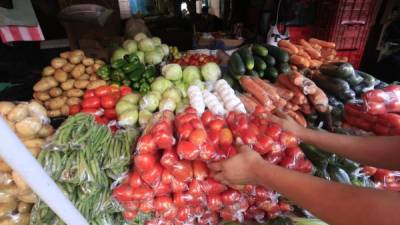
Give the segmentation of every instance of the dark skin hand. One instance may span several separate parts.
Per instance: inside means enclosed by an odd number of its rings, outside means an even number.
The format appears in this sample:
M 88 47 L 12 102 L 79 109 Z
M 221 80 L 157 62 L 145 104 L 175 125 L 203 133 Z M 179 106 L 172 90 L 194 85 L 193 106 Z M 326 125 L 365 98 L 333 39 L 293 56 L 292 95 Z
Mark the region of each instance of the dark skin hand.
M 258 153 L 245 146 L 241 146 L 237 155 L 225 161 L 211 164 L 210 166 L 215 178 L 225 184 L 234 185 L 252 184 L 261 185 L 277 191 L 313 213 L 314 215 L 332 225 L 378 224 L 383 225 L 400 224 L 400 215 L 397 211 L 400 207 L 400 194 L 395 192 L 357 187 L 328 181 L 309 175 L 290 170 L 271 164 L 263 159 Z M 286 130 L 292 132 L 306 142 L 315 145 L 319 148 L 332 152 L 369 165 L 400 170 L 400 156 L 397 150 L 400 149 L 400 137 L 353 137 L 311 130 L 301 127 L 288 116 L 280 114 L 279 117 L 273 116 L 269 119 L 279 124 Z M 368 142 L 366 144 L 358 142 Z M 389 157 L 384 154 L 389 154 Z

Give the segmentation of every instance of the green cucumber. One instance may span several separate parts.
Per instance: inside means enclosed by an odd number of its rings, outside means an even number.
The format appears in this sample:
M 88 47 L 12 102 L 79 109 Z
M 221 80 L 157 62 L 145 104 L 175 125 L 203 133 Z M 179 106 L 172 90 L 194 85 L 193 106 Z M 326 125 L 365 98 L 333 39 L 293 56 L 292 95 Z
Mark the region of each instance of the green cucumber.
M 349 88 L 351 87 L 350 86 L 347 81 L 337 78 L 335 78 L 327 76 L 315 74 L 313 77 L 313 81 L 321 88 L 325 91 L 337 97 L 342 101 L 346 101 L 350 99 L 354 98 L 355 94 L 353 90 Z
M 280 63 L 278 66 L 280 74 L 281 73 L 287 73 L 291 71 L 290 65 L 287 63 Z
M 264 77 L 264 75 L 265 71 L 261 70 L 263 71 L 258 71 L 259 78 L 260 77 Z
M 251 49 L 248 47 L 243 47 L 238 50 L 238 51 L 245 64 L 247 70 L 251 70 L 253 69 L 255 64 L 253 55 Z
M 328 167 L 327 169 L 330 176 L 331 180 L 345 184 L 351 184 L 350 176 L 349 176 L 345 170 L 339 167 L 332 165 L 328 165 Z
M 324 64 L 320 66 L 320 70 L 323 74 L 331 77 L 338 78 L 346 79 L 352 77 L 355 72 L 353 66 L 349 63 L 338 62 L 334 63 Z
M 268 55 L 268 49 L 263 46 L 259 44 L 254 44 L 252 47 L 252 51 L 259 56 L 264 57 Z
M 268 53 L 274 57 L 275 59 L 281 63 L 283 63 L 288 62 L 290 57 L 289 56 L 288 52 L 285 51 L 276 46 L 274 46 L 266 44 L 267 45 L 263 45 L 268 49 Z
M 264 72 L 264 77 L 273 82 L 274 81 L 275 81 L 278 75 L 279 74 L 277 69 L 274 67 L 267 67 L 267 68 Z
M 355 73 L 360 76 L 363 77 L 363 82 L 369 85 L 375 85 L 376 81 L 376 78 L 373 76 L 367 73 L 360 71 L 356 70 Z
M 255 76 L 259 76 L 258 72 L 254 70 L 248 70 L 247 72 L 246 70 L 246 75 Z
M 276 60 L 273 56 L 269 55 L 268 55 L 264 57 L 263 58 L 263 59 L 267 65 L 268 67 L 275 66 L 276 64 Z
M 229 71 L 233 76 L 242 75 L 246 72 L 246 69 L 243 61 L 238 52 L 236 52 L 232 54 L 228 63 L 228 67 Z
M 255 68 L 258 72 L 263 71 L 267 68 L 267 64 L 259 57 L 258 56 L 254 56 L 255 66 Z

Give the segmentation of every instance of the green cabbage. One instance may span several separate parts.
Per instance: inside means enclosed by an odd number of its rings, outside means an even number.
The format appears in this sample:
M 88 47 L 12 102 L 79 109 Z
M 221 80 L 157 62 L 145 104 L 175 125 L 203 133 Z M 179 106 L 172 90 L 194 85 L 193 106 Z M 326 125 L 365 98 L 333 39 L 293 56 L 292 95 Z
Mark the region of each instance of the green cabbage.
M 161 39 L 158 37 L 153 37 L 151 38 L 152 40 L 154 45 L 156 46 L 161 45 Z
M 205 81 L 210 81 L 214 82 L 220 78 L 221 74 L 221 70 L 218 64 L 217 64 L 213 62 L 209 62 L 201 67 L 201 73 Z
M 164 56 L 157 51 L 149 51 L 151 52 L 146 52 L 144 57 L 147 64 L 156 65 L 162 62 L 163 57 Z
M 134 40 L 138 42 L 143 39 L 148 37 L 147 36 L 147 35 L 143 33 L 139 33 L 135 35 Z
M 175 103 L 177 103 L 181 101 L 181 95 L 180 90 L 172 86 L 173 87 L 168 88 L 163 94 L 163 98 L 165 99 L 166 98 L 170 98 L 168 99 L 174 100 Z
M 199 68 L 196 66 L 187 66 L 183 71 L 183 81 L 188 84 L 190 84 L 195 80 L 201 80 L 201 76 Z
M 119 59 L 123 59 L 124 56 L 129 54 L 129 53 L 126 49 L 122 48 L 118 48 L 118 49 L 114 51 L 112 56 L 111 61 L 114 61 Z
M 120 101 L 126 101 L 132 104 L 137 104 L 139 101 L 141 97 L 141 95 L 137 93 L 132 93 L 128 94 L 123 97 L 122 97 Z
M 163 48 L 164 56 L 168 56 L 169 54 L 169 49 L 168 45 L 164 44 L 161 44 L 162 50 Z
M 140 110 L 139 115 L 139 122 L 140 126 L 145 126 L 151 119 L 153 115 L 152 112 L 146 111 L 148 110 Z
M 138 119 L 138 110 L 136 109 L 125 110 L 120 116 L 119 114 L 118 120 L 118 124 L 121 126 L 125 127 L 134 126 L 136 123 Z
M 124 41 L 122 45 L 124 49 L 125 49 L 130 53 L 136 52 L 137 50 L 137 42 L 133 40 L 128 40 Z
M 167 98 L 165 98 L 160 101 L 159 110 L 162 111 L 167 110 L 174 111 L 176 108 L 176 102 L 174 100 Z
M 117 115 L 121 115 L 122 114 L 126 111 L 134 109 L 137 109 L 137 106 L 129 102 L 124 100 L 120 100 L 117 104 L 116 107 L 116 111 Z
M 173 81 L 180 80 L 182 77 L 182 69 L 180 65 L 178 64 L 168 64 L 164 66 L 163 66 L 161 71 L 163 76 L 165 76 L 166 79 Z
M 153 51 L 155 47 L 153 42 L 152 39 L 148 38 L 145 38 L 139 41 L 139 50 L 146 52 L 148 52 Z
M 140 110 L 147 110 L 151 112 L 155 111 L 158 107 L 159 103 L 158 97 L 153 94 L 146 94 L 140 101 Z
M 155 79 L 151 85 L 151 89 L 154 91 L 158 91 L 158 92 L 162 93 L 167 89 L 173 85 L 171 81 L 168 80 L 163 77 L 159 77 Z

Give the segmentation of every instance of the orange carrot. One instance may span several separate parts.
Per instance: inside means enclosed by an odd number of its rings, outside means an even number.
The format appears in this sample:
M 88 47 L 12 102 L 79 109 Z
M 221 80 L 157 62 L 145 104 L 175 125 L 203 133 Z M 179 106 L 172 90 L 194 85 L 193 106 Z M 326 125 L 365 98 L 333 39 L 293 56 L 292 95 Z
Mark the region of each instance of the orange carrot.
M 314 94 L 317 90 L 318 89 L 319 89 L 313 81 L 299 73 L 300 72 L 293 71 L 289 74 L 288 75 L 293 84 L 300 88 L 301 92 L 306 95 Z
M 299 124 L 304 127 L 307 127 L 307 122 L 304 117 L 304 116 L 299 113 L 297 113 L 293 111 L 288 111 L 287 114 L 291 117 Z
M 293 102 L 297 105 L 299 105 L 303 104 L 308 101 L 307 100 L 305 96 L 297 86 L 296 86 L 290 81 L 289 76 L 285 75 L 279 75 L 277 79 L 279 84 L 280 84 L 294 93 L 294 97 L 290 100 Z
M 245 91 L 251 94 L 264 106 L 268 106 L 272 105 L 272 102 L 265 90 L 254 81 L 254 80 L 247 76 L 242 76 L 239 81 L 241 85 Z
M 310 55 L 305 51 L 301 51 L 303 52 L 299 52 L 297 55 L 305 58 L 309 60 L 311 60 L 312 59 Z
M 329 42 L 321 40 L 315 38 L 311 38 L 310 37 L 309 42 L 313 44 L 317 44 L 323 47 L 330 48 L 335 48 L 336 46 L 336 44 L 332 42 Z
M 275 87 L 279 96 L 284 99 L 287 100 L 291 100 L 289 99 L 293 98 L 294 94 L 293 92 L 289 90 L 277 83 L 273 85 L 275 86 Z
M 292 55 L 290 58 L 290 62 L 294 64 L 299 66 L 308 68 L 310 65 L 310 63 L 308 59 L 304 57 L 297 55 Z
M 314 94 L 309 96 L 309 99 L 310 101 L 314 106 L 317 111 L 323 113 L 328 111 L 329 110 L 329 106 L 328 99 L 325 93 L 319 88 L 317 88 L 317 90 Z
M 318 51 L 312 48 L 304 48 L 304 49 L 308 54 L 309 55 L 312 57 L 310 58 L 317 59 L 321 57 L 321 53 Z
M 310 43 L 310 44 L 312 47 L 313 48 L 318 51 L 321 51 L 322 47 L 322 46 L 318 44 Z
M 280 47 L 280 49 L 285 51 L 289 53 L 290 55 L 297 54 L 299 53 L 297 52 L 295 52 L 288 48 L 284 47 Z
M 307 48 L 312 48 L 312 47 L 306 40 L 302 39 L 300 39 L 299 44 L 304 47 Z
M 321 57 L 323 58 L 327 58 L 327 57 L 332 55 L 336 56 L 336 52 L 337 53 L 335 49 L 323 48 L 321 50 Z
M 311 59 L 310 62 L 310 68 L 318 68 L 322 65 L 322 61 L 315 59 Z
M 240 95 L 239 98 L 245 107 L 246 111 L 249 113 L 253 113 L 255 110 L 258 104 L 259 103 L 255 102 L 251 99 L 244 95 Z
M 268 82 L 257 77 L 253 77 L 254 81 L 258 84 L 268 93 L 269 97 L 272 101 L 277 102 L 280 98 L 274 86 L 269 83 Z
M 245 96 L 250 99 L 254 102 L 255 102 L 259 105 L 261 105 L 261 104 L 256 98 L 255 99 L 253 95 L 252 97 L 252 95 L 248 93 L 244 93 Z
M 291 49 L 292 53 L 293 51 L 295 55 L 296 54 L 298 53 L 298 48 L 288 40 L 281 40 L 278 42 L 278 46 L 281 47 L 282 47 L 286 48 Z

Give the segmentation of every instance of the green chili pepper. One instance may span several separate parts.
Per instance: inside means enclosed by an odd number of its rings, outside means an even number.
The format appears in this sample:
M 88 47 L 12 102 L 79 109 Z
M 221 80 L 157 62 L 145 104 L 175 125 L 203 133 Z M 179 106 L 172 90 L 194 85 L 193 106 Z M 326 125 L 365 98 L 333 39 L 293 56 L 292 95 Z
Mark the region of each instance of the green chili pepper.
M 120 68 L 126 64 L 126 61 L 123 59 L 118 59 L 116 60 L 111 63 L 111 67 L 115 69 L 116 69 Z
M 128 80 L 132 80 L 130 81 L 135 82 L 139 80 L 140 80 L 141 76 L 141 74 L 136 72 L 137 71 L 134 71 L 130 73 L 126 76 L 130 79 Z

